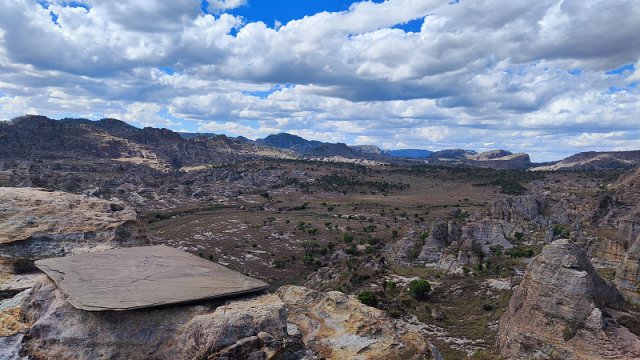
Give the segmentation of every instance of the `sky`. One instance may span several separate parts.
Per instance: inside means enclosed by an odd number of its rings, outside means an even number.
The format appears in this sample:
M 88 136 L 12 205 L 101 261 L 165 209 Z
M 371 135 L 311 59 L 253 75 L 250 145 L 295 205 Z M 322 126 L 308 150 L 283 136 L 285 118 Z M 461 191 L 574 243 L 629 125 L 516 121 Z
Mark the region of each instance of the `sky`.
M 1 0 L 0 5 L 0 121 L 26 114 L 40 114 L 52 117 L 117 118 L 138 126 L 164 127 L 179 131 L 219 133 L 253 139 L 284 131 L 320 141 L 378 145 L 383 149 L 416 148 L 429 149 L 462 148 L 480 151 L 499 148 L 529 153 L 534 161 L 555 160 L 580 151 L 631 150 L 640 148 L 640 0 L 396 0 L 355 2 L 339 0 L 175 0 L 171 1 L 149 0 Z

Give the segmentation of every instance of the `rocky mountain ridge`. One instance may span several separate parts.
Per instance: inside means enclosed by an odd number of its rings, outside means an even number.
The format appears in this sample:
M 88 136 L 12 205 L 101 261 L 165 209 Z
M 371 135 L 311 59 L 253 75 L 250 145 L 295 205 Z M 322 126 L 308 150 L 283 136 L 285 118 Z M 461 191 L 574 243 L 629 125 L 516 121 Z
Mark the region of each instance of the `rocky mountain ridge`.
M 264 157 L 279 158 L 314 158 L 355 159 L 392 162 L 413 161 L 445 166 L 462 166 L 486 168 L 549 171 L 561 170 L 628 169 L 640 165 L 640 151 L 602 152 L 587 152 L 574 155 L 562 160 L 539 165 L 532 163 L 528 154 L 511 152 L 499 149 L 479 153 L 473 150 L 451 149 L 436 151 L 413 149 L 383 150 L 374 145 L 364 145 L 350 146 L 343 143 L 331 143 L 305 139 L 296 135 L 285 133 L 275 134 L 253 141 L 243 137 L 228 137 L 224 135 L 192 133 L 178 133 L 170 130 L 147 127 L 140 129 L 116 119 L 89 120 L 68 118 L 56 120 L 36 115 L 25 115 L 6 122 L 0 122 L 0 155 L 7 159 L 15 158 L 18 148 L 21 155 L 39 159 L 74 158 L 107 158 L 147 164 L 160 168 L 193 166 Z
M 224 136 L 208 137 L 200 137 L 185 139 L 177 133 L 167 129 L 160 129 L 148 127 L 140 129 L 114 119 L 105 119 L 94 121 L 83 119 L 69 119 L 53 120 L 43 116 L 22 116 L 7 122 L 0 122 L 0 156 L 4 159 L 40 159 L 44 160 L 69 159 L 112 159 L 124 162 L 143 163 L 159 169 L 177 168 L 267 157 L 280 158 L 295 158 L 294 153 L 260 146 Z

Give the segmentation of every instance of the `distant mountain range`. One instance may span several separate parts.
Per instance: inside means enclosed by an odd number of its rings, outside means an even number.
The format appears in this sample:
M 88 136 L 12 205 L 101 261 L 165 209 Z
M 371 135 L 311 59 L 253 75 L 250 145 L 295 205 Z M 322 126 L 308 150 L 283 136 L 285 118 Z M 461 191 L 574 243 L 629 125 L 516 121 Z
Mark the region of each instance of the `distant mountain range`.
M 43 116 L 27 115 L 8 121 L 0 122 L 0 159 L 53 159 L 96 158 L 149 164 L 156 167 L 177 168 L 267 157 L 289 159 L 312 159 L 328 161 L 345 161 L 354 162 L 427 164 L 449 166 L 464 166 L 503 169 L 529 169 L 538 171 L 627 169 L 640 165 L 640 151 L 608 152 L 590 152 L 580 153 L 559 161 L 540 164 L 531 163 L 529 155 L 524 153 L 515 153 L 505 150 L 495 150 L 479 153 L 473 150 L 459 149 L 447 149 L 434 152 L 422 149 L 406 149 L 384 150 L 374 145 L 349 146 L 343 143 L 330 143 L 304 139 L 299 136 L 286 133 L 275 134 L 253 141 L 243 137 L 232 137 L 207 133 L 178 133 L 170 130 L 147 127 L 139 129 L 117 119 L 105 119 L 94 121 L 83 119 L 69 119 L 53 120 Z

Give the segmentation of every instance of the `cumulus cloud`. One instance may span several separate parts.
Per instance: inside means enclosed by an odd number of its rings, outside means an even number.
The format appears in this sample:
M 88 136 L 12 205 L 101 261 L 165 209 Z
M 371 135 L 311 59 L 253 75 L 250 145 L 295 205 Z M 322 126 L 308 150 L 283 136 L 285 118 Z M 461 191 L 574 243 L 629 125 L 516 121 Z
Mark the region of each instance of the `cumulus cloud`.
M 0 117 L 7 119 L 23 113 L 40 113 L 52 116 L 119 117 L 135 124 L 228 133 L 253 137 L 286 130 L 306 137 L 355 143 L 374 143 L 387 148 L 414 147 L 434 149 L 449 147 L 473 148 L 502 147 L 532 153 L 535 160 L 547 160 L 591 147 L 595 150 L 638 148 L 636 132 L 640 101 L 640 6 L 637 1 L 552 0 L 478 1 L 395 0 L 354 2 L 347 11 L 318 13 L 272 27 L 262 22 L 246 22 L 228 10 L 251 4 L 244 0 L 217 0 L 205 2 L 209 13 L 203 12 L 200 0 L 159 1 L 133 0 L 63 2 L 59 0 L 8 0 L 0 2 Z M 422 24 L 419 32 L 404 31 L 402 25 L 412 20 Z
M 236 8 L 247 4 L 247 0 L 210 0 L 208 3 L 208 9 L 213 12 L 213 11 L 218 10 L 227 10 Z

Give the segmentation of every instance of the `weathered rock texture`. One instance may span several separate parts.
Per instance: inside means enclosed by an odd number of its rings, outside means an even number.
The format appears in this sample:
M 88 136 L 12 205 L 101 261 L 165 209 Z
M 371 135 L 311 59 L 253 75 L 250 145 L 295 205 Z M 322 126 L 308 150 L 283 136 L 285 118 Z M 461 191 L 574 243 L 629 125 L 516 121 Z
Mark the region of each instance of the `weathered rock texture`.
M 235 296 L 265 290 L 269 284 L 226 268 L 218 264 L 180 250 L 162 245 L 110 250 L 42 260 L 36 261 L 35 265 L 47 274 L 67 296 L 67 300 L 76 308 L 88 311 L 100 311 L 109 310 L 118 311 L 158 306 L 202 300 Z
M 303 343 L 326 359 L 429 359 L 438 358 L 437 350 L 417 331 L 409 330 L 403 322 L 394 320 L 380 310 L 363 305 L 355 298 L 336 291 L 322 293 L 298 286 L 283 286 L 276 293 L 288 308 L 288 320 L 301 334 Z
M 640 235 L 635 241 L 630 244 L 628 249 L 616 272 L 615 281 L 616 286 L 627 299 L 631 302 L 638 304 L 640 303 Z
M 61 192 L 52 192 L 31 188 L 0 188 L 0 257 L 11 259 L 36 259 L 55 256 L 63 256 L 73 252 L 96 247 L 106 248 L 148 244 L 145 227 L 138 218 L 134 210 L 127 208 L 120 203 Z
M 528 266 L 521 283 L 513 295 L 507 310 L 501 318 L 498 335 L 498 345 L 503 356 L 508 359 L 526 359 L 530 358 L 549 359 L 553 358 L 572 359 L 623 359 L 638 358 L 640 354 L 640 340 L 625 328 L 614 324 L 612 319 L 607 317 L 607 306 L 619 305 L 620 295 L 598 276 L 579 246 L 563 238 L 547 245 L 539 255 Z
M 293 356 L 285 346 L 287 314 L 285 306 L 276 295 L 265 295 L 227 303 L 212 301 L 196 305 L 134 310 L 122 312 L 89 312 L 76 309 L 67 302 L 64 295 L 51 280 L 45 279 L 37 284 L 23 304 L 23 311 L 31 327 L 23 343 L 22 353 L 36 359 L 239 359 L 285 359 Z

